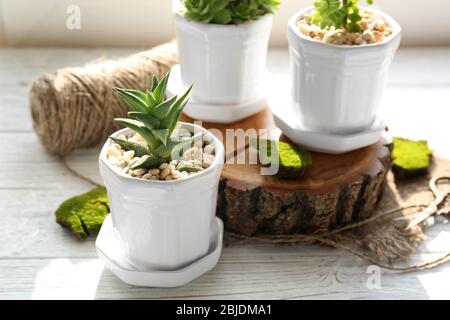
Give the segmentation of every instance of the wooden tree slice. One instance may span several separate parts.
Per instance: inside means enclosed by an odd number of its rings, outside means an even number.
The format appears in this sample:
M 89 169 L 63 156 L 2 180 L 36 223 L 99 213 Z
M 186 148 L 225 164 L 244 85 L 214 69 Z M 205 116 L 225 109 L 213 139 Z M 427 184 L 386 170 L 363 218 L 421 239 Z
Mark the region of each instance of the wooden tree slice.
M 312 152 L 312 164 L 304 177 L 292 180 L 281 179 L 274 176 L 263 176 L 260 172 L 261 166 L 257 164 L 232 164 L 233 160 L 240 156 L 248 158 L 248 145 L 230 150 L 225 150 L 228 154 L 228 161 L 223 168 L 219 192 L 217 213 L 223 220 L 228 230 L 245 235 L 266 234 L 286 234 L 311 232 L 320 229 L 330 229 L 371 216 L 382 193 L 387 173 L 391 166 L 391 153 L 392 141 L 387 132 L 379 142 L 371 146 L 341 155 L 334 155 Z M 271 112 L 267 109 L 254 116 L 231 125 L 222 125 L 210 123 L 203 123 L 203 127 L 217 129 L 224 133 L 226 129 L 237 128 L 244 130 L 251 129 L 274 129 Z M 183 121 L 193 121 L 184 116 Z M 228 144 L 224 137 L 224 145 Z M 280 139 L 287 140 L 283 135 Z

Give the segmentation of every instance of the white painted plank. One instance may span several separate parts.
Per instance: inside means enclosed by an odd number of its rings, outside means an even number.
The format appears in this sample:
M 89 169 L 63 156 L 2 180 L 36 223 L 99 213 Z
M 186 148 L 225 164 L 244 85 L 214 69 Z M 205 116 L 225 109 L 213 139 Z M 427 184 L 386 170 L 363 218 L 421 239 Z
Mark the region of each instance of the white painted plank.
M 450 288 L 440 285 L 450 280 L 449 268 L 440 268 L 429 274 L 423 275 L 416 273 L 403 274 L 394 272 L 380 272 L 380 288 L 366 285 L 372 282 L 366 266 L 355 259 L 335 256 L 311 256 L 297 259 L 281 260 L 276 255 L 269 261 L 263 261 L 249 257 L 243 258 L 247 250 L 235 249 L 239 251 L 234 255 L 223 254 L 219 264 L 213 270 L 183 287 L 170 289 L 132 287 L 123 283 L 110 272 L 104 269 L 100 261 L 96 259 L 16 259 L 0 260 L 0 298 L 28 298 L 41 299 L 94 298 L 103 299 L 108 298 L 143 299 L 148 298 L 157 299 L 180 298 L 193 299 L 197 298 L 212 299 L 384 299 L 407 299 L 450 298 Z
M 0 132 L 28 132 L 32 130 L 32 125 L 30 112 L 28 108 L 28 89 L 26 85 L 5 86 L 0 84 L 1 89 L 0 94 Z
M 0 167 L 0 190 L 5 189 L 60 190 L 71 189 L 73 185 L 78 189 L 86 184 L 70 172 L 66 170 L 58 157 L 53 155 L 48 154 L 38 140 L 37 136 L 32 132 L 18 132 L 14 133 L 0 133 L 0 156 L 2 160 Z M 97 160 L 99 149 L 95 149 L 83 150 L 79 151 L 68 157 L 68 161 L 76 169 L 97 181 L 101 181 L 99 176 Z
M 0 243 L 5 244 L 0 251 L 0 259 L 15 258 L 35 258 L 82 257 L 89 258 L 96 257 L 93 242 L 95 237 L 82 241 L 77 240 L 68 229 L 61 228 L 55 221 L 54 212 L 61 201 L 65 199 L 63 194 L 54 195 L 51 191 L 50 195 L 43 193 L 38 193 L 41 197 L 36 195 L 35 191 L 18 192 L 10 192 L 10 198 L 26 194 L 30 195 L 11 201 L 6 200 L 6 205 L 1 204 L 0 210 L 5 212 L 0 217 Z M 270 260 L 274 254 L 282 261 L 289 259 L 289 254 L 293 257 L 300 256 L 306 258 L 324 255 L 335 256 L 343 255 L 342 251 L 334 250 L 330 251 L 318 246 L 280 247 L 263 244 L 241 245 L 247 251 L 244 255 L 257 257 L 262 260 Z M 425 253 L 435 253 L 439 256 L 450 251 L 450 226 L 438 224 L 426 232 L 431 239 L 418 249 L 418 254 Z M 345 253 L 347 259 L 352 259 L 352 255 Z M 23 209 L 18 209 L 19 204 Z M 256 252 L 251 251 L 256 248 Z

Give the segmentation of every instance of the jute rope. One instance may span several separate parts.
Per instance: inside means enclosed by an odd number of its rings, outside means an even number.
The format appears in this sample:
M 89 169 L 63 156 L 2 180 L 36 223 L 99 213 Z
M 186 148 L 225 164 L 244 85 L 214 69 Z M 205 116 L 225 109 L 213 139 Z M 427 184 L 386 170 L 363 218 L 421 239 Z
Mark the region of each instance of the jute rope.
M 29 100 L 34 128 L 41 141 L 49 152 L 60 155 L 66 155 L 76 149 L 94 146 L 105 140 L 113 132 L 119 128 L 113 122 L 114 118 L 126 115 L 128 108 L 113 91 L 112 87 L 134 88 L 144 90 L 150 86 L 152 76 L 162 77 L 177 60 L 177 51 L 175 41 L 156 47 L 151 50 L 136 54 L 120 60 L 108 60 L 91 63 L 83 67 L 61 69 L 52 74 L 44 74 L 33 82 L 29 96 Z
M 64 156 L 60 156 L 60 159 L 64 167 L 75 176 L 97 187 L 101 187 L 102 185 L 87 177 L 81 174 L 71 167 L 67 162 L 65 157 Z

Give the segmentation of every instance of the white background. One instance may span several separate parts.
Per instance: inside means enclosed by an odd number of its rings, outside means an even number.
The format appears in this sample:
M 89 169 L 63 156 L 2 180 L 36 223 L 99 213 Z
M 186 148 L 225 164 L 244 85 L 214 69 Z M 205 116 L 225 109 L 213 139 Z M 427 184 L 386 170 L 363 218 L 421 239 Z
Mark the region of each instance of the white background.
M 148 47 L 167 40 L 174 36 L 171 12 L 171 0 L 10 0 L 0 0 L 0 46 L 53 46 L 76 47 Z M 375 0 L 376 5 L 392 15 L 402 26 L 404 30 L 403 45 L 450 45 L 450 0 Z M 288 18 L 301 8 L 311 4 L 314 0 L 283 0 L 282 7 L 276 16 L 270 45 L 279 47 L 286 45 L 286 25 Z M 81 11 L 81 30 L 70 30 L 66 29 L 67 7 L 72 4 L 80 5 Z

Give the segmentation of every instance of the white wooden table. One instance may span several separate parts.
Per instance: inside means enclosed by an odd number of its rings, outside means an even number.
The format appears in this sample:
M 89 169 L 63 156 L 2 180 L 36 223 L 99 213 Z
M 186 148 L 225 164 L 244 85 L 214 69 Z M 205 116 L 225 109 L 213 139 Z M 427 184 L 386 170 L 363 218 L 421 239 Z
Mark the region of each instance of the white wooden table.
M 0 299 L 31 298 L 35 299 L 94 298 L 164 298 L 283 299 L 314 298 L 327 299 L 450 298 L 450 263 L 433 270 L 407 274 L 381 271 L 380 288 L 366 285 L 372 280 L 366 263 L 342 251 L 307 245 L 283 247 L 255 244 L 224 249 L 220 262 L 215 269 L 184 287 L 172 289 L 138 288 L 126 285 L 105 269 L 96 256 L 93 239 L 82 242 L 77 240 L 67 231 L 54 222 L 54 211 L 64 199 L 88 190 L 91 186 L 67 172 L 57 158 L 46 153 L 33 131 L 28 106 L 27 92 L 33 79 L 41 74 L 61 67 L 78 65 L 104 55 L 108 57 L 128 55 L 134 50 L 0 49 Z M 391 132 L 415 138 L 427 138 L 438 154 L 450 157 L 450 59 L 450 48 L 413 48 L 400 50 L 393 67 L 384 104 Z M 70 165 L 99 181 L 96 162 L 97 150 L 78 151 L 69 158 Z M 450 248 L 449 234 L 444 229 L 434 233 L 439 238 L 424 247 L 411 261 L 432 257 L 431 250 L 442 252 Z M 269 69 L 276 75 L 286 74 L 288 67 L 287 51 L 275 50 L 270 53 Z

